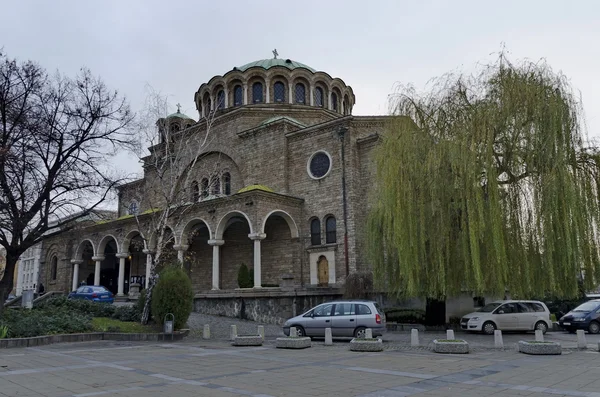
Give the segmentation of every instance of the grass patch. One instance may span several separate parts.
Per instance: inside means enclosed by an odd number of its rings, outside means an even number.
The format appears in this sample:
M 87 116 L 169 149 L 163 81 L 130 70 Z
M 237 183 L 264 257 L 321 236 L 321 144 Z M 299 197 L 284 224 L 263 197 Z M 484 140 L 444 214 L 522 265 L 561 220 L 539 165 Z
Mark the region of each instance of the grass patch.
M 556 342 L 542 341 L 528 341 L 525 343 L 534 344 L 553 344 Z
M 110 318 L 102 317 L 96 317 L 92 319 L 92 324 L 95 331 L 100 332 L 110 332 L 133 333 L 155 333 L 160 332 L 160 328 L 159 330 L 158 327 L 149 325 L 143 325 L 137 322 L 126 322 Z
M 452 340 L 444 339 L 438 339 L 437 342 L 452 343 L 459 343 L 466 342 L 463 340 L 458 340 L 456 339 Z

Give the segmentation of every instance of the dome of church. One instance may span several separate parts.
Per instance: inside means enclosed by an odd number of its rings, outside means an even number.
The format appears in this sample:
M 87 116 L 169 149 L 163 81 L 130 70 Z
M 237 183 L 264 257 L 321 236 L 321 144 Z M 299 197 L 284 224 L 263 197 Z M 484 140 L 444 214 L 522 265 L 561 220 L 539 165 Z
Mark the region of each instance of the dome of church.
M 173 118 L 188 119 L 192 120 L 194 119 L 180 112 L 179 108 L 177 111 L 177 112 L 171 114 L 166 117 L 168 119 Z
M 282 66 L 292 70 L 299 68 L 303 68 L 308 70 L 314 73 L 316 70 L 302 63 L 288 59 L 271 58 L 273 59 L 264 59 L 245 64 L 245 65 L 234 68 L 234 70 L 238 70 L 243 72 L 250 68 L 257 67 L 261 67 L 267 70 L 273 67 L 278 66 Z

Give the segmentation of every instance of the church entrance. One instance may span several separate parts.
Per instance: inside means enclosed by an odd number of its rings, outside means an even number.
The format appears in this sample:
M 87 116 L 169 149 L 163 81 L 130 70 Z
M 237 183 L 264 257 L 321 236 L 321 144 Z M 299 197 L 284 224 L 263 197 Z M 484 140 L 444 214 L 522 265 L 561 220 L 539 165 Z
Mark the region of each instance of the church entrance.
M 329 281 L 329 275 L 328 268 L 329 266 L 327 258 L 324 256 L 320 256 L 318 260 L 317 266 L 318 280 L 318 284 L 321 285 L 328 285 Z

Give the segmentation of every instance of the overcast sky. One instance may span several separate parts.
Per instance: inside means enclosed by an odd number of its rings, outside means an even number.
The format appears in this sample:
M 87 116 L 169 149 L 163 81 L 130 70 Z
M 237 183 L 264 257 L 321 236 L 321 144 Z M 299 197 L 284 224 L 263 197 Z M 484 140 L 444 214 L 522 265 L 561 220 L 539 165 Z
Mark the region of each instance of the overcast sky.
M 48 69 L 74 75 L 81 66 L 86 66 L 127 97 L 135 110 L 140 107 L 144 99 L 146 83 L 170 97 L 172 104 L 181 103 L 183 112 L 197 119 L 193 97 L 200 84 L 237 66 L 260 59 L 273 57 L 271 52 L 275 47 L 282 58 L 293 59 L 342 79 L 353 88 L 356 98 L 355 115 L 387 114 L 387 99 L 397 82 L 423 89 L 428 80 L 449 71 L 460 69 L 472 70 L 477 64 L 492 60 L 504 45 L 514 60 L 526 58 L 534 60 L 545 58 L 555 70 L 564 72 L 582 96 L 590 135 L 600 136 L 600 119 L 597 114 L 600 104 L 600 1 L 585 1 L 426 1 L 304 0 L 295 2 L 258 0 L 180 1 L 119 0 L 111 1 L 55 1 L 0 0 L 0 45 L 10 57 L 35 60 Z M 136 157 L 122 154 L 115 163 L 120 167 L 139 170 Z

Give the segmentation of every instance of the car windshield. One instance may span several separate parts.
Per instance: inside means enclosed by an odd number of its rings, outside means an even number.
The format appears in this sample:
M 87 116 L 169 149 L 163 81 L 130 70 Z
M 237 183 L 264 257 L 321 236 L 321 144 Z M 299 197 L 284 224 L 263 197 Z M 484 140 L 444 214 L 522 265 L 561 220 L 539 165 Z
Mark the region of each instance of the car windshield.
M 99 287 L 92 287 L 92 290 L 95 292 L 104 292 L 108 291 L 103 287 L 101 286 Z
M 502 304 L 500 303 L 495 302 L 486 305 L 479 309 L 478 312 L 491 312 L 499 306 Z
M 599 305 L 599 302 L 590 301 L 582 304 L 573 310 L 573 312 L 589 312 L 593 311 L 597 309 Z

